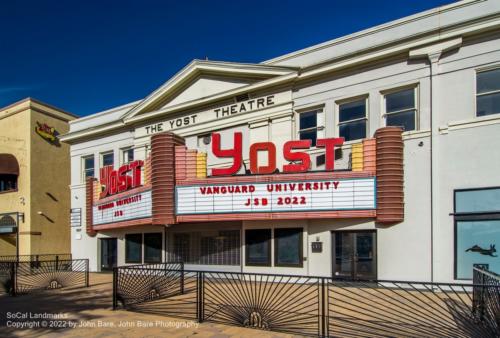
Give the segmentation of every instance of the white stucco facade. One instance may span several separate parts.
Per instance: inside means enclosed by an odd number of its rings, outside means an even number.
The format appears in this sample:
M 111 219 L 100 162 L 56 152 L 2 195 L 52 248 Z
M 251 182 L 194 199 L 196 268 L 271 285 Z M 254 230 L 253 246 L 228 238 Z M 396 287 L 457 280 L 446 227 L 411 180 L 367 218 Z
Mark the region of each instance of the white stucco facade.
M 207 232 L 223 229 L 240 230 L 240 264 L 231 266 L 191 264 L 189 268 L 322 276 L 335 275 L 332 259 L 335 244 L 332 233 L 336 231 L 374 231 L 375 279 L 456 282 L 456 228 L 454 214 L 454 191 L 459 189 L 500 187 L 500 113 L 477 117 L 477 76 L 479 72 L 500 68 L 500 1 L 484 1 L 463 1 L 399 20 L 254 65 L 208 61 L 194 61 L 143 100 L 73 121 L 69 132 L 62 140 L 71 144 L 71 207 L 83 210 L 81 227 L 72 227 L 72 253 L 74 258 L 89 258 L 91 271 L 101 270 L 101 238 L 117 238 L 117 265 L 125 264 L 125 235 L 131 233 L 160 233 L 162 240 L 162 259 L 167 260 L 174 233 L 198 231 Z M 255 142 L 273 141 L 280 150 L 285 141 L 299 139 L 299 113 L 317 110 L 317 137 L 340 137 L 340 105 L 353 99 L 366 99 L 366 137 L 372 137 L 376 130 L 386 126 L 385 96 L 402 89 L 413 89 L 416 129 L 404 132 L 404 220 L 394 225 L 380 225 L 372 219 L 317 219 L 258 221 L 243 220 L 226 225 L 221 223 L 180 224 L 160 226 L 144 225 L 99 231 L 94 238 L 85 232 L 86 204 L 83 157 L 93 155 L 96 176 L 101 165 L 101 154 L 113 151 L 115 169 L 122 164 L 121 150 L 131 146 L 134 150 L 134 159 L 145 160 L 149 153 L 151 135 L 166 129 L 184 137 L 188 148 L 208 152 L 208 169 L 230 164 L 212 155 L 203 138 L 213 132 L 221 132 L 222 148 L 230 147 L 234 131 L 243 134 L 243 161 L 248 167 L 248 148 Z M 302 228 L 302 267 L 246 266 L 245 234 L 248 229 Z M 275 103 L 223 116 L 214 114 L 215 109 L 272 95 Z M 353 142 L 347 141 L 342 147 L 342 155 L 335 159 L 336 169 L 351 169 L 350 155 Z M 312 161 L 311 170 L 324 170 L 324 164 L 317 160 L 324 150 L 314 148 L 309 151 Z M 322 242 L 322 252 L 312 252 L 312 242 Z M 270 261 L 274 262 L 275 242 L 271 240 Z M 278 155 L 277 168 L 287 163 Z

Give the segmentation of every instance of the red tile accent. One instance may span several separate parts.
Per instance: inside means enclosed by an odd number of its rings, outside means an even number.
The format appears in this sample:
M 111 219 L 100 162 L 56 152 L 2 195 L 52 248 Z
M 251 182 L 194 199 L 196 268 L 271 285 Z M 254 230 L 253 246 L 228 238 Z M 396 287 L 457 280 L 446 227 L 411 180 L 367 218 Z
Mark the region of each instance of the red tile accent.
M 156 225 L 176 224 L 175 211 L 175 146 L 184 145 L 184 140 L 180 137 L 170 132 L 165 132 L 152 136 L 151 141 L 151 145 L 152 149 L 151 154 L 152 173 L 151 177 L 152 187 L 152 223 Z
M 402 138 L 402 129 L 398 127 L 386 127 L 377 130 L 375 134 L 376 142 L 376 151 L 377 197 L 377 222 L 388 225 L 400 222 L 404 220 L 404 183 L 403 158 L 404 144 Z
M 111 223 L 99 225 L 94 226 L 93 228 L 98 231 L 129 227 L 141 225 L 151 225 L 152 223 L 152 218 L 145 218 L 143 219 L 138 219 L 134 220 Z
M 96 181 L 96 179 L 92 177 L 88 177 L 86 181 L 86 234 L 92 237 L 96 236 L 96 232 L 93 228 L 93 200 L 94 190 L 93 192 L 94 186 L 94 181 Z
M 289 212 L 267 213 L 244 213 L 222 214 L 189 215 L 177 216 L 177 222 L 195 222 L 218 221 L 245 220 L 278 220 L 309 219 L 318 219 L 325 218 L 329 219 L 334 218 L 340 219 L 349 218 L 373 218 L 377 215 L 375 210 L 357 210 L 347 211 L 344 210 L 340 211 L 332 211 L 310 212 Z

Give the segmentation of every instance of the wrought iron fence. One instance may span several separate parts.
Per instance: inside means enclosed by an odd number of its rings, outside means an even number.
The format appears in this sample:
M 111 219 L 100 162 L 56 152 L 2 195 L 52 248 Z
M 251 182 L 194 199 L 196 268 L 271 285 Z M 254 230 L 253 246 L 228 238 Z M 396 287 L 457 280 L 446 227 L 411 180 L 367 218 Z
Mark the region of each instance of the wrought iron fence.
M 477 314 L 480 304 L 498 317 L 498 302 L 491 306 L 486 296 L 476 301 L 476 284 L 427 283 L 402 281 L 368 281 L 334 280 L 330 278 L 320 277 L 183 270 L 183 265 L 178 263 L 165 263 L 156 266 L 148 265 L 114 268 L 114 308 L 121 306 L 127 309 L 157 314 L 232 325 L 311 336 L 364 337 L 498 337 L 498 328 L 489 320 L 479 320 Z M 499 285 L 485 280 L 481 285 L 493 295 L 498 296 Z
M 499 336 L 500 336 L 500 275 L 490 271 L 480 266 L 475 266 L 473 270 L 473 312 L 479 322 L 495 329 Z
M 31 261 L 23 262 L 14 261 L 12 262 L 0 262 L 0 293 L 7 293 L 14 296 L 33 292 L 41 290 L 56 289 L 75 286 L 89 286 L 89 264 L 88 259 L 66 260 L 58 260 L 48 261 L 37 261 L 35 265 Z

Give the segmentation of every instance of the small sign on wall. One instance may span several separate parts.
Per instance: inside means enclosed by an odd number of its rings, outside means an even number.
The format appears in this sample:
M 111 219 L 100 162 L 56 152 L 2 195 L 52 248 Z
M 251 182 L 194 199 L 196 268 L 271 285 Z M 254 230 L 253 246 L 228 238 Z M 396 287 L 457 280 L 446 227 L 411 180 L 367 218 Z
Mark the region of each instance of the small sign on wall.
M 311 245 L 312 253 L 321 253 L 322 251 L 322 242 L 312 242 Z
M 80 227 L 81 225 L 81 208 L 72 208 L 70 214 L 70 223 L 71 227 Z

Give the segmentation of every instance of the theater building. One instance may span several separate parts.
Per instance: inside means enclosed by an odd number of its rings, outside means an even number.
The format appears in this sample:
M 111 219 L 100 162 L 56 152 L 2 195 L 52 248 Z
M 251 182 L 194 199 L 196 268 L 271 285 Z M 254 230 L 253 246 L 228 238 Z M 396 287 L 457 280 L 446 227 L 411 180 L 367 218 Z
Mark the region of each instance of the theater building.
M 488 264 L 491 271 L 500 271 L 496 245 L 500 243 L 500 5 L 499 1 L 464 1 L 418 14 L 256 64 L 194 60 L 144 99 L 72 121 L 63 141 L 71 145 L 71 209 L 83 219 L 71 228 L 72 253 L 75 258 L 89 258 L 91 270 L 100 271 L 119 265 L 182 260 L 187 269 L 237 271 L 358 278 L 427 281 L 471 280 L 472 264 Z
M 5 256 L 53 254 L 66 254 L 70 252 L 70 229 L 69 225 L 70 205 L 70 178 L 69 145 L 59 142 L 59 135 L 69 132 L 68 122 L 76 117 L 60 109 L 33 99 L 28 98 L 0 109 L 0 256 Z

